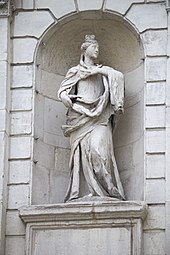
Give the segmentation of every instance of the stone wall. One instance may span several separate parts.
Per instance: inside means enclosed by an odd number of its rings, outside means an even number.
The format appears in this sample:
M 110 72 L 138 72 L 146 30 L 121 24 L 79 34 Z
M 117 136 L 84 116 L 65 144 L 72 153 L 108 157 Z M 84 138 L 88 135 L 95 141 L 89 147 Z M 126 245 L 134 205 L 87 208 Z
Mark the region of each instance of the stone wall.
M 34 130 L 36 117 L 42 119 L 41 103 L 36 109 L 36 103 L 39 98 L 36 83 L 38 76 L 37 68 L 39 64 L 37 54 L 44 42 L 45 35 L 48 35 L 48 40 L 52 36 L 57 27 L 64 25 L 67 19 L 71 21 L 77 18 L 83 20 L 90 19 L 92 10 L 97 19 L 102 19 L 106 13 L 111 17 L 117 15 L 136 31 L 144 48 L 144 56 L 142 56 L 144 63 L 143 102 L 143 112 L 140 119 L 143 124 L 141 132 L 141 150 L 137 142 L 133 150 L 133 155 L 137 163 L 141 162 L 139 174 L 143 180 L 142 195 L 149 206 L 149 211 L 147 219 L 144 225 L 144 255 L 154 254 L 161 255 L 170 253 L 170 247 L 168 239 L 170 230 L 169 223 L 170 219 L 170 181 L 169 168 L 170 164 L 168 156 L 170 148 L 170 126 L 169 121 L 170 93 L 169 84 L 170 80 L 169 71 L 169 56 L 170 52 L 169 33 L 170 20 L 167 14 L 165 1 L 124 0 L 93 0 L 72 0 L 58 1 L 36 0 L 24 1 L 14 0 L 15 9 L 12 15 L 12 23 L 9 25 L 10 17 L 4 11 L 0 17 L 1 24 L 0 29 L 4 36 L 0 44 L 0 83 L 2 87 L 0 97 L 0 149 L 1 183 L 0 197 L 2 201 L 0 215 L 2 242 L 4 234 L 6 234 L 5 254 L 3 250 L 3 241 L 1 245 L 1 254 L 9 255 L 14 254 L 25 255 L 25 227 L 18 215 L 18 208 L 27 205 L 31 205 L 34 197 L 42 194 L 33 189 L 35 183 L 41 187 L 50 176 L 47 171 L 41 180 L 39 174 L 36 182 L 35 166 L 39 159 L 36 153 L 34 145 L 41 134 L 41 122 L 37 122 L 38 135 Z M 46 158 L 44 164 L 50 164 L 51 154 L 56 157 L 53 148 L 51 153 L 45 147 L 44 153 L 49 152 L 50 156 Z M 56 150 L 58 161 L 62 156 Z M 8 151 L 8 139 L 10 135 L 10 145 Z M 119 165 L 123 164 L 119 158 Z M 39 149 L 43 154 L 43 148 Z M 8 90 L 11 84 L 11 91 Z

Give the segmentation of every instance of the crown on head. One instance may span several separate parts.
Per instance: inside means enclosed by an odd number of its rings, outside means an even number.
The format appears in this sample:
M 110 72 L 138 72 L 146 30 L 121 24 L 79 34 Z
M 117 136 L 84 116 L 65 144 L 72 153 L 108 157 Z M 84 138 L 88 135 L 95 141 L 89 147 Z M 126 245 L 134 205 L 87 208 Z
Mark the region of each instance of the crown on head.
M 86 35 L 85 38 L 85 42 L 94 43 L 98 42 L 95 40 L 95 35 Z

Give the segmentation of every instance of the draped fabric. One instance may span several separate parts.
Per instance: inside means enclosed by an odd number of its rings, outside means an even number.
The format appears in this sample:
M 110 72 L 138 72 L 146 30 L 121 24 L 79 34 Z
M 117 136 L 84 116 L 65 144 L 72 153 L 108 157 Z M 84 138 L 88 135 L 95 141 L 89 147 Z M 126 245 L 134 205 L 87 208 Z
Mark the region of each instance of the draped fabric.
M 82 186 L 80 177 L 82 173 L 88 189 L 89 196 L 107 196 L 120 199 L 124 199 L 124 194 L 117 167 L 114 155 L 112 135 L 121 112 L 123 112 L 124 94 L 124 81 L 122 73 L 119 72 L 109 67 L 103 67 L 105 71 L 106 75 L 93 74 L 93 68 L 85 65 L 84 63 L 80 63 L 79 65 L 70 69 L 62 83 L 57 95 L 61 100 L 61 94 L 65 91 L 73 103 L 67 112 L 67 118 L 66 125 L 62 126 L 65 135 L 70 137 L 71 152 L 69 165 L 70 171 L 70 181 L 65 201 L 69 201 L 80 197 L 84 195 L 81 190 Z M 89 83 L 94 95 L 92 98 L 88 89 Z M 99 88 L 101 92 L 99 95 Z

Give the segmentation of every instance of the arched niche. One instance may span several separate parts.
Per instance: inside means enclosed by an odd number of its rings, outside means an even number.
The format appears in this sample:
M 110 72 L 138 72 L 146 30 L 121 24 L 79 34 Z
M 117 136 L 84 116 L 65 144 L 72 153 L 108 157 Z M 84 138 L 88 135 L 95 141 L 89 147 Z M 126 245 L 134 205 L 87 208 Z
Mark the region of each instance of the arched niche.
M 64 137 L 60 126 L 65 123 L 65 119 L 66 109 L 56 96 L 60 84 L 69 68 L 79 63 L 80 53 L 80 46 L 83 41 L 86 34 L 95 34 L 100 46 L 99 63 L 110 66 L 124 73 L 125 77 L 125 112 L 119 121 L 117 129 L 114 135 L 114 145 L 116 158 L 127 200 L 142 200 L 143 198 L 144 160 L 143 151 L 143 101 L 144 97 L 143 90 L 144 85 L 143 56 L 143 50 L 139 36 L 135 29 L 126 21 L 122 18 L 114 14 L 97 12 L 84 12 L 64 19 L 51 28 L 43 37 L 40 42 L 36 55 L 35 90 L 35 111 L 34 124 L 35 128 L 34 157 L 34 164 L 32 180 L 32 204 L 54 203 L 63 202 L 68 184 L 69 176 L 68 164 L 70 148 L 68 139 Z

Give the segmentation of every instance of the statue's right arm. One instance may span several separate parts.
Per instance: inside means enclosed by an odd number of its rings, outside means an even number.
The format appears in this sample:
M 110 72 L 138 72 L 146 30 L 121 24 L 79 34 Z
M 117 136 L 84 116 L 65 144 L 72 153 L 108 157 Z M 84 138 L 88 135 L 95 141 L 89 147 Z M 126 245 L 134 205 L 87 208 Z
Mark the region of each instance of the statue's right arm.
M 66 91 L 62 91 L 64 92 L 61 92 L 60 96 L 61 100 L 63 103 L 67 108 L 71 108 L 72 106 L 72 102 L 68 95 Z

